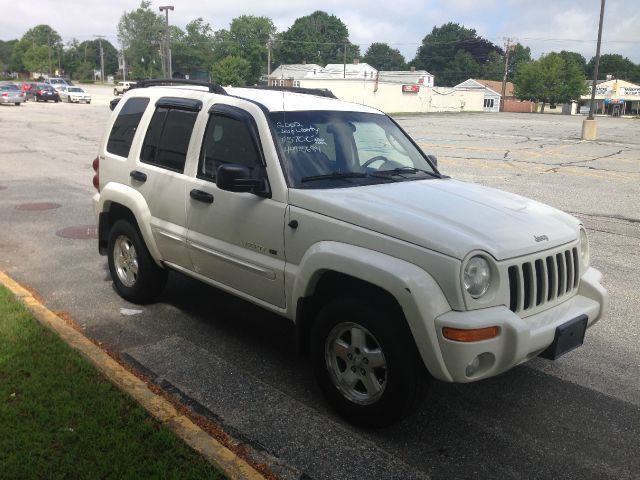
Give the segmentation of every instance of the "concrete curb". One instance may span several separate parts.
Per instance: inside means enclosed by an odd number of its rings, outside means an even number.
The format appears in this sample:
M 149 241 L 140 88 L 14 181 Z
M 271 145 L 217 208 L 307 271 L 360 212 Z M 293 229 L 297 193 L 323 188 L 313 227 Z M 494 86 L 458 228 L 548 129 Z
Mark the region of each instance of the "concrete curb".
M 144 382 L 129 372 L 86 337 L 71 327 L 41 303 L 27 290 L 0 270 L 0 283 L 10 290 L 17 299 L 22 302 L 40 323 L 57 333 L 64 341 L 94 364 L 109 380 L 139 403 L 157 420 L 175 433 L 192 448 L 204 456 L 207 460 L 221 469 L 230 480 L 266 480 L 263 476 L 246 462 L 207 433 L 185 416 L 179 413 L 168 401 L 152 392 Z

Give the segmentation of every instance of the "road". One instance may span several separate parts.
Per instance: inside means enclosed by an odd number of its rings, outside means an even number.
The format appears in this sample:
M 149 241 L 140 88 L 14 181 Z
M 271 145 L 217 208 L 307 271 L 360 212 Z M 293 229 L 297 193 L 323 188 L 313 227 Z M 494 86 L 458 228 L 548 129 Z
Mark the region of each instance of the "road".
M 28 103 L 20 107 L 0 107 L 0 269 L 34 290 L 51 309 L 68 315 L 84 328 L 85 334 L 118 353 L 161 385 L 219 423 L 257 459 L 269 463 L 275 472 L 285 479 L 450 479 L 454 478 L 631 479 L 639 477 L 640 399 L 640 324 L 636 319 L 640 306 L 638 274 L 640 262 L 640 119 L 598 118 L 599 141 L 586 143 L 579 139 L 582 117 L 527 114 L 458 114 L 397 117 L 400 123 L 426 151 L 437 154 L 442 173 L 528 196 L 573 213 L 584 221 L 591 239 L 593 264 L 602 271 L 612 299 L 607 316 L 586 334 L 585 346 L 552 363 L 538 358 L 491 380 L 465 385 L 434 383 L 418 411 L 405 421 L 383 430 L 361 430 L 344 423 L 329 410 L 314 383 L 308 361 L 296 355 L 293 329 L 287 321 L 173 272 L 160 302 L 142 307 L 125 303 L 113 290 L 105 257 L 98 256 L 95 238 L 65 238 L 92 236 L 95 222 L 91 208 L 91 165 L 109 113 L 110 90 L 95 85 L 92 105 Z

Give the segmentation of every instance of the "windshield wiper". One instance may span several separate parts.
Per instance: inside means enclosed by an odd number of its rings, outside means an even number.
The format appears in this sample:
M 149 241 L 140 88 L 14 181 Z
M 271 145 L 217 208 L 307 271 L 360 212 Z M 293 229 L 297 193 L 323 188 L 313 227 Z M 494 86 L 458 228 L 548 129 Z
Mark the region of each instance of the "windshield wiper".
M 396 168 L 388 170 L 379 170 L 375 173 L 380 174 L 396 175 L 407 174 L 415 174 L 419 172 L 438 178 L 437 174 L 426 170 L 413 167 L 408 167 L 404 167 Z
M 364 178 L 367 177 L 367 174 L 360 172 L 340 172 L 338 171 L 327 174 L 303 177 L 300 182 L 306 182 L 319 180 L 334 179 Z

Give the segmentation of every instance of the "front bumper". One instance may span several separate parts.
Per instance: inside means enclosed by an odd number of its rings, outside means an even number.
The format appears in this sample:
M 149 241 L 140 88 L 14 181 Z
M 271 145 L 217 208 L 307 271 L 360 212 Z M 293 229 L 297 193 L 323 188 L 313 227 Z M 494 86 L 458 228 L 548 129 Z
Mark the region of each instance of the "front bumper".
M 587 329 L 601 318 L 608 304 L 608 294 L 600 282 L 602 275 L 597 269 L 589 268 L 581 278 L 577 294 L 566 301 L 540 313 L 522 318 L 504 306 L 464 312 L 451 311 L 437 317 L 435 321 L 439 344 L 445 368 L 454 382 L 465 383 L 497 375 L 540 354 L 553 342 L 557 327 L 581 315 L 588 315 Z M 500 326 L 500 334 L 495 338 L 483 341 L 466 343 L 453 341 L 443 337 L 442 332 L 444 327 L 463 329 L 475 329 L 492 326 Z M 476 359 L 477 369 L 471 373 L 466 368 Z

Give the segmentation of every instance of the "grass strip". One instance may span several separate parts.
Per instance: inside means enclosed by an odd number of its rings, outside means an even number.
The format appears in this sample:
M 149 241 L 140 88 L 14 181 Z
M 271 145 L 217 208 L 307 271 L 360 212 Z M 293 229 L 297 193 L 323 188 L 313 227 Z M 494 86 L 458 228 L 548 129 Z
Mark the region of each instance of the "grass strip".
M 9 478 L 137 479 L 142 478 L 218 479 L 225 478 L 216 468 L 182 442 L 175 434 L 155 421 L 146 411 L 108 381 L 87 361 L 49 330 L 40 325 L 5 287 L 0 287 L 0 477 Z

